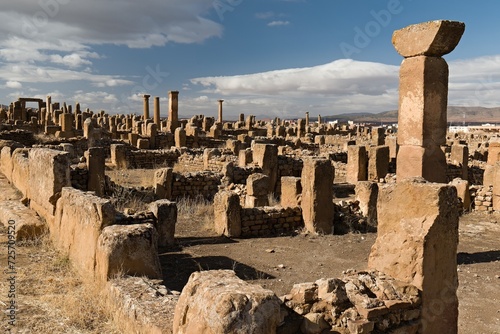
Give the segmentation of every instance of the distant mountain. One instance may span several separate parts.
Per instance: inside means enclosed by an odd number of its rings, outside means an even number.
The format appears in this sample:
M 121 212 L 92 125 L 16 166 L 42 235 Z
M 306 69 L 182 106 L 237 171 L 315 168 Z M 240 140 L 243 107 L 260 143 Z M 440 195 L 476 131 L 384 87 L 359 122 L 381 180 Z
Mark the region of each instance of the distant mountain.
M 500 107 L 493 108 L 477 107 L 464 107 L 450 106 L 448 109 L 448 122 L 453 123 L 462 124 L 463 122 L 467 123 L 500 123 Z M 326 121 L 331 121 L 338 120 L 341 122 L 345 122 L 349 121 L 371 123 L 397 123 L 398 111 L 396 110 L 392 110 L 374 114 L 368 113 L 348 113 L 337 115 L 328 116 L 324 117 Z

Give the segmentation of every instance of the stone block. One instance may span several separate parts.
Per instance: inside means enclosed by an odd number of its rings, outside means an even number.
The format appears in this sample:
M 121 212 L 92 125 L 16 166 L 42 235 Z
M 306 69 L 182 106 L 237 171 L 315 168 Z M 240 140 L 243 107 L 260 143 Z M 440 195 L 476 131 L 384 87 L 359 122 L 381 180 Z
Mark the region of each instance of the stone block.
M 237 277 L 233 271 L 224 270 L 208 271 L 196 272 L 191 275 L 181 294 L 175 310 L 173 329 L 174 334 L 183 334 L 200 333 L 209 334 L 232 333 L 246 333 L 261 334 L 276 333 L 276 329 L 284 319 L 284 314 L 281 310 L 279 298 L 270 290 L 266 290 L 260 286 L 249 284 Z
M 247 184 L 246 182 L 247 190 L 247 194 L 253 196 L 259 197 L 268 195 L 270 186 L 269 185 L 270 179 L 267 175 L 259 173 L 255 173 L 250 175 L 247 179 Z
M 160 264 L 157 251 L 157 241 L 158 235 L 155 228 L 152 224 L 133 224 L 131 225 L 113 225 L 104 228 L 98 240 L 96 254 L 96 277 L 102 281 L 106 281 L 120 275 L 144 276 L 155 279 L 161 279 L 162 277 Z
M 334 215 L 333 204 L 333 189 L 334 169 L 330 161 L 326 159 L 318 159 L 310 158 L 304 160 L 304 165 L 302 171 L 302 201 L 301 205 L 304 222 L 306 228 L 309 232 L 329 234 L 333 233 L 333 219 Z
M 175 243 L 174 234 L 175 236 L 175 227 L 177 220 L 177 207 L 176 203 L 165 199 L 150 203 L 148 207 L 157 219 L 156 227 L 158 234 L 158 246 L 163 247 L 173 246 Z
M 221 191 L 216 194 L 214 198 L 214 217 L 215 231 L 219 234 L 223 234 L 229 237 L 239 237 L 241 234 L 241 214 L 240 216 L 241 207 L 239 197 L 237 194 L 229 191 Z
M 163 168 L 155 171 L 154 178 L 154 184 L 155 194 L 158 198 L 163 199 L 172 199 L 173 172 L 173 168 Z
M 447 167 L 445 154 L 439 147 L 430 148 L 426 148 L 419 146 L 404 145 L 400 147 L 397 159 L 397 179 L 401 180 L 418 177 L 422 177 L 428 181 L 433 182 L 446 183 L 446 171 Z
M 423 333 L 457 333 L 458 301 L 456 293 L 458 285 L 457 268 L 458 225 L 457 194 L 455 186 L 424 182 L 420 180 L 409 180 L 380 188 L 378 204 L 378 230 L 376 242 L 372 247 L 368 262 L 368 267 L 382 272 L 405 283 L 412 284 L 422 291 L 422 323 Z
M 445 60 L 441 58 L 420 56 L 404 59 L 400 68 L 399 101 L 398 126 L 398 143 L 400 146 L 405 145 L 411 145 L 427 147 L 444 145 L 446 142 L 447 120 L 448 72 L 448 66 Z
M 348 156 L 348 160 L 346 169 L 346 181 L 349 183 L 355 184 L 359 181 L 367 181 L 367 171 L 368 161 L 366 148 L 363 146 L 349 145 L 347 148 Z
M 48 220 L 53 218 L 57 201 L 61 195 L 62 188 L 71 186 L 69 163 L 69 153 L 43 148 L 32 148 L 29 153 L 29 175 L 30 189 L 29 193 L 30 199 L 30 207 L 34 209 L 39 215 Z
M 406 58 L 424 55 L 425 56 L 440 57 L 453 51 L 458 44 L 465 30 L 465 24 L 461 22 L 444 20 L 436 20 L 412 25 L 408 26 L 393 33 L 392 42 L 395 48 L 399 54 Z
M 302 190 L 301 179 L 298 177 L 281 177 L 281 201 L 280 203 L 282 207 L 297 207 L 301 205 L 301 198 Z
M 368 180 L 373 181 L 378 181 L 386 176 L 388 172 L 389 162 L 389 146 L 373 146 L 369 148 L 368 173 Z

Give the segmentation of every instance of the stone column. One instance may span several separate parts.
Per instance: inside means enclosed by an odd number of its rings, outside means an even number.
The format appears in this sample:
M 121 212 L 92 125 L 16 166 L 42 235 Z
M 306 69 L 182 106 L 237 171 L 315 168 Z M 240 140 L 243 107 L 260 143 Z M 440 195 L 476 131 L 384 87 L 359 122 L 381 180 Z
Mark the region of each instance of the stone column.
M 46 99 L 46 110 L 49 115 L 51 115 L 53 111 L 52 108 L 51 96 L 47 96 Z
M 160 112 L 160 99 L 159 97 L 155 97 L 154 100 L 154 122 L 159 130 L 161 129 Z
M 368 180 L 373 181 L 379 182 L 379 180 L 385 178 L 388 172 L 389 162 L 389 146 L 373 146 L 369 148 L 368 174 Z
M 468 180 L 468 158 L 469 154 L 468 147 L 465 145 L 452 145 L 451 150 L 451 156 L 450 158 L 453 165 L 460 166 L 462 170 L 462 173 L 461 178 L 464 180 Z
M 169 91 L 169 109 L 168 122 L 168 126 L 167 126 L 171 133 L 174 133 L 176 128 L 178 128 L 178 96 L 179 92 L 177 91 Z
M 378 218 L 378 228 L 376 242 L 372 247 L 368 262 L 368 268 L 378 270 L 392 277 L 415 286 L 421 291 L 422 301 L 421 323 L 419 333 L 429 334 L 440 333 L 458 333 L 458 300 L 456 292 L 458 287 L 457 262 L 458 228 L 457 192 L 454 186 L 432 183 L 423 183 L 409 179 L 389 186 L 380 187 L 377 206 Z
M 309 112 L 306 112 L 305 121 L 305 126 L 308 127 L 310 123 L 310 121 Z
M 304 160 L 304 164 L 301 177 L 302 189 L 302 200 L 301 205 L 305 228 L 310 232 L 315 233 L 332 234 L 334 230 L 333 227 L 334 209 L 333 202 L 333 191 L 334 169 L 329 159 L 321 159 L 309 158 Z
M 367 156 L 366 147 L 362 146 L 349 145 L 347 148 L 348 156 L 346 176 L 346 182 L 350 183 L 355 184 L 359 181 L 367 181 Z
M 218 121 L 219 123 L 223 123 L 223 109 L 222 105 L 224 100 L 218 100 Z
M 88 176 L 88 183 L 87 183 L 89 191 L 95 191 L 96 195 L 100 197 L 104 195 L 105 181 L 105 158 L 104 149 L 101 147 L 94 147 L 88 149 L 85 153 L 85 157 L 87 162 Z
M 214 198 L 214 212 L 215 220 L 214 218 L 215 225 L 214 227 L 217 234 L 223 234 L 229 237 L 239 237 L 241 234 L 241 207 L 239 197 L 236 193 L 228 191 L 221 191 L 216 194 Z
M 398 53 L 404 57 L 400 70 L 398 129 L 398 143 L 400 147 L 397 159 L 397 180 L 414 177 L 421 177 L 432 182 L 446 182 L 446 157 L 440 146 L 446 144 L 447 116 L 448 77 L 448 66 L 445 60 L 441 57 L 454 49 L 460 40 L 465 28 L 464 23 L 451 21 L 432 21 L 410 26 L 394 32 L 392 42 Z
M 143 95 L 144 101 L 143 100 L 144 104 L 143 111 L 144 120 L 150 119 L 149 118 L 149 99 L 150 95 L 146 94 Z
M 149 204 L 148 209 L 153 213 L 157 220 L 156 228 L 158 232 L 158 246 L 161 247 L 173 246 L 175 243 L 174 235 L 175 233 L 175 227 L 177 220 L 177 207 L 176 203 L 165 199 L 161 199 L 163 200 L 156 201 Z
M 253 150 L 253 160 L 258 166 L 262 168 L 262 173 L 270 177 L 269 184 L 269 192 L 275 192 L 275 187 L 277 182 L 278 172 L 278 149 L 276 145 L 270 144 L 255 144 Z

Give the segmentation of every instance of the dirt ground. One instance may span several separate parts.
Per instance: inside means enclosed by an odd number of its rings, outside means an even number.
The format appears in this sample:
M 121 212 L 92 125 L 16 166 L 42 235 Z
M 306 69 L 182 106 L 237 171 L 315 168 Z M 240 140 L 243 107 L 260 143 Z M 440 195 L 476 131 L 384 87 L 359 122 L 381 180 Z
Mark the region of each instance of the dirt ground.
M 177 226 L 177 238 L 180 249 L 174 252 L 165 252 L 160 255 L 166 284 L 172 290 L 181 290 L 192 271 L 216 269 L 234 269 L 240 278 L 272 290 L 279 296 L 289 292 L 294 283 L 315 281 L 320 278 L 341 277 L 343 271 L 351 268 L 360 270 L 366 268 L 368 255 L 376 237 L 376 233 L 320 236 L 301 234 L 291 236 L 270 238 L 232 239 L 217 236 L 192 220 L 180 220 Z M 500 214 L 485 214 L 473 213 L 462 216 L 460 220 L 460 242 L 457 253 L 459 281 L 459 333 L 480 333 L 485 334 L 500 333 Z

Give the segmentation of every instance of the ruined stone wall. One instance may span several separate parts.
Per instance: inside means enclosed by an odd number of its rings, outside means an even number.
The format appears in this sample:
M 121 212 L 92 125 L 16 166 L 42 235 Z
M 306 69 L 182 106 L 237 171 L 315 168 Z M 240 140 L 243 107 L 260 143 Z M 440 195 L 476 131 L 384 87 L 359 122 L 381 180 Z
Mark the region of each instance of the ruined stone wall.
M 18 126 L 16 126 L 16 129 L 10 130 L 5 130 L 0 132 L 0 140 L 10 140 L 15 141 L 22 144 L 26 146 L 32 146 L 36 141 L 34 137 L 33 132 L 25 130 L 18 129 Z
M 241 220 L 241 237 L 274 236 L 292 233 L 297 229 L 303 227 L 302 213 L 300 207 L 291 208 L 273 207 L 258 207 L 256 208 L 242 208 L 240 212 Z
M 242 167 L 234 166 L 233 169 L 233 183 L 238 184 L 246 184 L 247 180 L 247 178 L 251 175 L 255 173 L 262 173 L 262 168 L 255 166 L 250 166 Z
M 125 152 L 125 157 L 128 168 L 133 169 L 150 169 L 162 167 L 172 167 L 178 160 L 179 152 L 175 150 L 141 150 L 127 149 Z
M 473 204 L 473 211 L 480 211 L 493 212 L 493 186 L 489 186 L 471 186 L 470 189 L 471 201 Z
M 172 199 L 187 198 L 194 198 L 200 196 L 206 199 L 212 199 L 219 189 L 219 185 L 221 184 L 222 175 L 217 173 L 209 172 L 199 172 L 195 173 L 186 173 L 182 174 L 178 173 L 174 173 L 173 177 L 172 192 Z
M 303 164 L 302 159 L 288 156 L 284 155 L 278 155 L 278 178 L 285 176 L 289 176 L 300 177 L 302 172 Z

